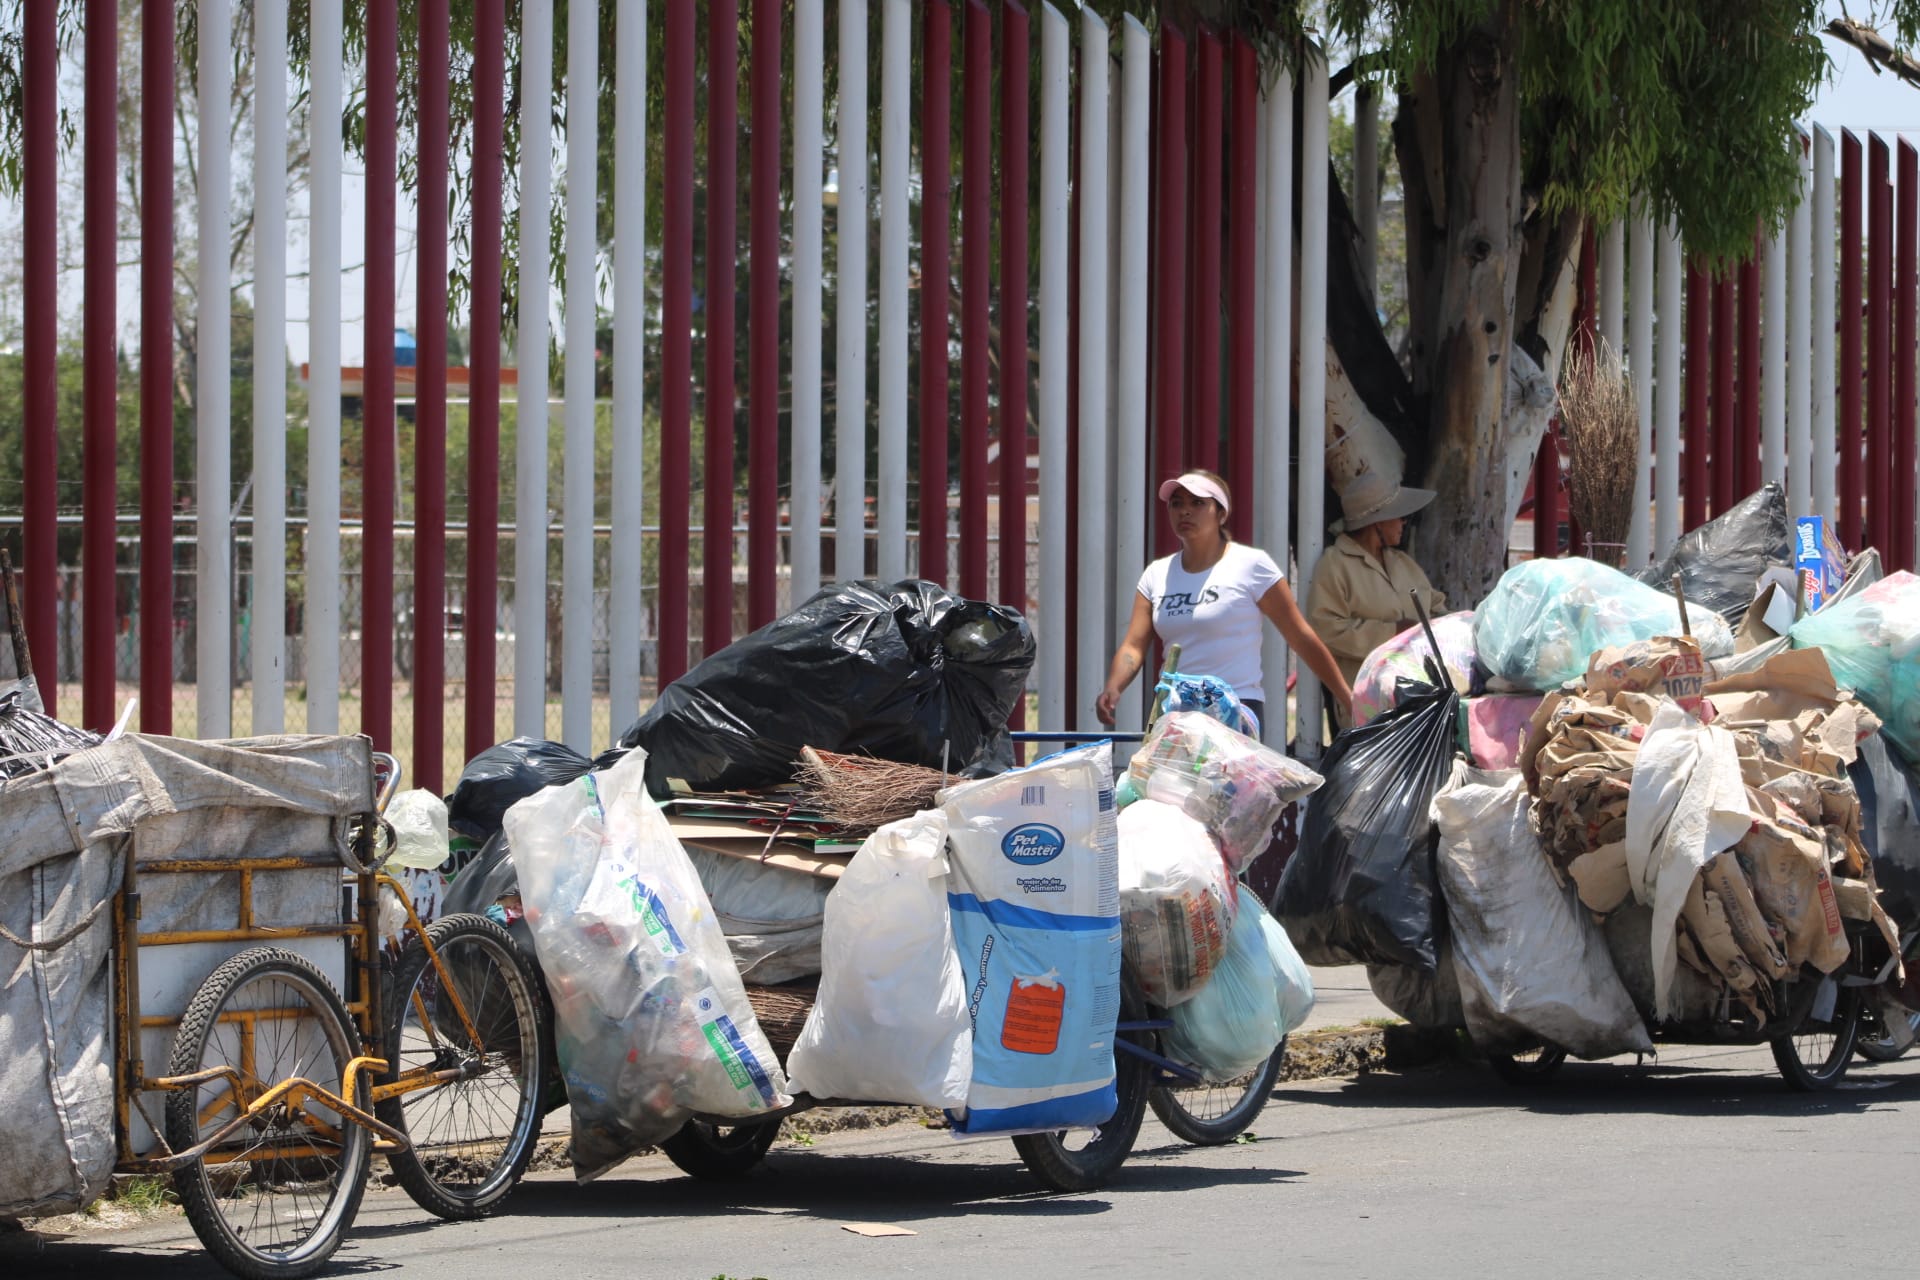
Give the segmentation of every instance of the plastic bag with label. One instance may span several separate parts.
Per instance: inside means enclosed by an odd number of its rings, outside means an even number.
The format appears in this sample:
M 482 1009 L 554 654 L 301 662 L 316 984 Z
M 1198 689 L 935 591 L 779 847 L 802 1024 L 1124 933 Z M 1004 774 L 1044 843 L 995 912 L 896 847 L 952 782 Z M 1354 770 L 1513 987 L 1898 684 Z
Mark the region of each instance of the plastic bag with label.
M 1148 1001 L 1162 1008 L 1170 1008 L 1198 994 L 1219 967 L 1233 923 L 1236 900 L 1233 878 L 1206 828 L 1179 808 L 1149 798 L 1121 810 L 1118 823 L 1120 894 L 1125 960 Z
M 1895 573 L 1842 602 L 1831 603 L 1797 623 L 1789 634 L 1794 648 L 1823 648 L 1838 684 L 1851 690 L 1884 721 L 1882 733 L 1903 753 L 1909 763 L 1920 764 L 1920 577 L 1904 571 Z
M 784 1074 L 753 1013 L 711 904 L 687 856 L 644 786 L 645 752 L 636 750 L 605 774 L 588 774 L 562 787 L 547 788 L 511 807 L 505 818 L 522 900 L 554 1006 L 557 1048 L 573 1111 L 573 1159 L 577 1178 L 591 1180 L 639 1149 L 673 1134 L 691 1113 L 744 1118 L 790 1105 Z
M 1284 808 L 1314 792 L 1324 781 L 1316 771 L 1205 715 L 1193 711 L 1164 715 L 1130 762 L 1127 779 L 1135 795 L 1180 807 L 1211 833 L 1230 869 L 1237 873 L 1268 848 Z

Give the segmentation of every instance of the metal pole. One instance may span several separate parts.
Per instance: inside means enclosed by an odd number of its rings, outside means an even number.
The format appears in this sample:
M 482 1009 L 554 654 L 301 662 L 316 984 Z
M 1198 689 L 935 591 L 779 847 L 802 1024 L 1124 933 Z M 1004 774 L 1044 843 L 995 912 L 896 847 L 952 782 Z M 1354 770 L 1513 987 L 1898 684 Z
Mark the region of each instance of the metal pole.
M 923 91 L 921 115 L 922 190 L 921 207 L 921 322 L 919 432 L 919 577 L 945 586 L 949 568 L 947 548 L 949 417 L 949 304 L 951 296 L 951 7 L 943 0 L 930 0 L 923 8 Z
M 824 0 L 794 0 L 792 287 L 791 389 L 790 556 L 791 598 L 796 605 L 813 595 L 820 585 L 822 459 L 821 446 L 824 68 Z M 928 91 L 928 112 L 934 109 L 932 90 Z M 936 20 L 929 10 L 929 31 Z
M 708 58 L 705 283 L 704 485 L 702 574 L 703 656 L 712 656 L 731 642 L 732 632 L 735 415 L 735 263 L 737 252 L 737 110 L 738 0 L 711 0 L 708 11 Z
M 1152 263 L 1149 226 L 1152 145 L 1150 109 L 1154 53 L 1150 32 L 1131 14 L 1123 19 L 1119 144 L 1119 216 L 1116 236 L 1118 301 L 1111 311 L 1116 327 L 1114 456 L 1121 464 L 1114 472 L 1113 595 L 1107 622 L 1117 629 L 1131 610 L 1136 584 L 1147 554 L 1146 503 L 1147 486 L 1126 471 L 1125 460 L 1148 457 L 1149 282 Z M 1115 717 L 1121 729 L 1135 729 L 1140 725 L 1141 699 L 1132 696 L 1122 701 Z
M 116 287 L 118 13 L 114 0 L 88 0 L 83 36 L 85 47 L 85 125 L 83 182 L 83 317 L 82 560 L 82 722 L 86 728 L 105 733 L 113 723 L 116 698 L 116 550 L 115 546 L 117 446 Z M 202 255 L 224 263 L 224 254 Z M 217 504 L 218 515 L 225 516 L 224 500 Z M 224 225 L 214 244 L 224 240 Z
M 910 81 L 912 11 L 908 0 L 884 0 L 882 16 L 880 248 L 878 267 L 878 366 L 876 514 L 876 565 L 879 578 L 889 583 L 906 577 L 907 434 L 908 430 L 908 268 Z
M 171 4 L 142 4 L 141 139 L 140 607 L 140 729 L 147 733 L 172 733 L 173 629 L 173 570 L 174 185 L 173 142 L 175 16 Z M 272 465 L 272 447 L 283 443 L 284 411 L 273 431 L 262 430 L 274 391 L 284 403 L 284 381 L 268 375 L 279 372 L 284 288 L 284 186 L 284 167 L 274 166 L 272 181 L 256 181 L 259 278 L 265 286 L 256 290 L 256 350 L 264 344 L 277 358 L 256 361 L 255 467 Z M 283 596 L 284 578 L 262 584 L 259 569 L 262 539 L 256 536 L 255 685 L 255 732 L 262 732 L 260 701 L 270 693 L 273 713 L 266 728 L 278 730 L 280 717 L 279 670 L 276 664 L 262 690 L 263 585 L 276 599 Z M 284 99 L 284 82 L 277 76 L 261 76 L 256 99 L 260 113 L 256 152 L 284 159 L 285 106 L 275 104 L 273 119 L 265 118 L 271 101 Z M 273 6 L 258 16 L 257 34 L 264 47 L 277 17 L 284 49 L 284 12 Z M 284 504 L 283 490 L 275 488 L 274 501 Z M 269 524 L 273 512 L 257 505 Z M 276 633 L 281 621 L 276 610 L 272 618 Z
M 1232 49 L 1232 146 L 1228 193 L 1228 284 L 1229 332 L 1227 440 L 1227 476 L 1242 496 L 1229 517 L 1234 538 L 1250 542 L 1253 532 L 1256 346 L 1255 316 L 1259 283 L 1257 226 L 1258 176 L 1258 64 L 1253 48 L 1244 38 L 1236 36 Z
M 1817 125 L 1813 131 L 1814 164 L 1811 245 L 1818 248 L 1811 255 L 1813 283 L 1811 324 L 1813 351 L 1811 374 L 1813 380 L 1810 509 L 1835 521 L 1838 514 L 1837 480 L 1835 331 L 1836 327 L 1835 276 L 1835 145 L 1831 132 Z
M 1787 485 L 1791 515 L 1809 515 L 1816 509 L 1812 495 L 1811 436 L 1814 343 L 1811 334 L 1811 226 L 1812 220 L 1811 159 L 1805 138 L 1797 135 L 1800 193 L 1790 220 L 1786 246 L 1788 385 L 1787 422 Z
M 466 701 L 463 739 L 465 759 L 480 754 L 500 736 L 496 727 L 497 661 L 495 633 L 499 574 L 500 440 L 502 243 L 504 162 L 502 156 L 504 79 L 505 0 L 475 0 L 472 280 L 467 524 L 467 568 L 464 619 Z M 616 633 L 614 652 L 620 654 Z
M 1663 554 L 1678 538 L 1681 526 L 1681 411 L 1683 376 L 1681 353 L 1684 326 L 1681 298 L 1684 272 L 1678 234 L 1670 222 L 1662 224 L 1658 231 L 1657 295 L 1659 324 L 1655 362 L 1656 402 L 1655 526 L 1650 555 Z
M 37 674 L 42 702 L 51 714 L 58 714 L 58 616 L 58 329 L 58 37 L 54 4 L 24 5 L 22 38 L 24 115 L 22 133 L 23 185 L 23 407 L 22 494 L 25 627 L 32 648 L 42 655 Z
M 231 737 L 232 654 L 231 537 L 231 391 L 230 272 L 227 253 L 199 253 L 196 395 L 197 625 L 197 737 Z M 229 168 L 230 0 L 199 0 L 199 31 L 199 243 L 224 246 L 229 242 Z
M 1009 0 L 1003 5 L 1000 94 L 1001 117 L 1000 314 L 1001 347 L 999 413 L 1000 482 L 999 503 L 999 600 L 1026 612 L 1029 604 L 1026 582 L 1027 498 L 1027 305 L 1029 294 L 1028 245 L 1029 117 L 1029 20 L 1017 3 Z M 1013 711 L 1012 727 L 1024 727 L 1024 700 Z
M 836 212 L 836 365 L 835 402 L 836 470 L 835 493 L 836 531 L 835 578 L 845 581 L 865 576 L 867 258 L 869 182 L 867 123 L 867 3 L 863 0 L 842 0 L 839 6 L 838 98 L 836 140 L 839 185 Z
M 660 572 L 658 594 L 659 687 L 663 689 L 686 671 L 688 656 L 688 592 L 691 509 L 691 305 L 693 237 L 693 166 L 695 117 L 695 13 L 692 4 L 669 4 L 666 11 L 664 194 L 662 249 L 662 431 L 660 477 Z
M 1087 717 L 1104 683 L 1111 642 L 1112 574 L 1104 522 L 1109 509 L 1112 472 L 1108 431 L 1110 324 L 1109 233 L 1111 65 L 1109 28 L 1092 9 L 1081 10 L 1079 155 L 1075 194 L 1079 202 L 1080 270 L 1078 280 L 1078 386 L 1077 517 L 1071 525 L 1080 531 L 1076 647 L 1076 686 L 1070 698 L 1075 717 Z
M 1040 334 L 1038 429 L 1040 439 L 1038 725 L 1067 727 L 1068 596 L 1072 583 L 1067 562 L 1068 446 L 1068 390 L 1073 371 L 1068 319 L 1070 303 L 1068 178 L 1070 171 L 1068 101 L 1072 35 L 1065 19 L 1050 2 L 1040 5 L 1041 40 L 1038 305 Z
M 1222 100 L 1224 49 L 1218 35 L 1204 29 L 1199 35 L 1194 100 L 1190 253 L 1190 319 L 1185 336 L 1188 342 L 1186 445 L 1181 465 L 1213 471 L 1219 470 L 1220 414 L 1221 256 L 1222 147 L 1224 130 Z
M 782 14 L 780 0 L 754 0 L 752 11 L 751 105 L 752 109 L 751 164 L 749 367 L 748 626 L 755 629 L 773 621 L 778 611 L 779 522 L 779 456 L 781 237 L 780 215 Z M 904 228 L 900 229 L 902 286 L 904 290 Z M 900 361 L 904 392 L 905 356 Z
M 367 80 L 366 191 L 366 256 L 363 528 L 362 729 L 382 752 L 392 750 L 392 703 L 394 666 L 394 533 L 396 456 L 395 413 L 395 237 L 398 46 L 396 0 L 368 0 L 366 15 Z M 206 80 L 202 80 L 202 102 L 207 100 Z
M 1300 473 L 1298 482 L 1299 582 L 1310 584 L 1321 552 L 1325 525 L 1324 508 L 1326 421 L 1326 323 L 1328 239 L 1328 102 L 1326 61 L 1322 50 L 1310 46 L 1306 55 L 1301 142 L 1301 192 L 1299 366 Z M 1302 670 L 1297 683 L 1296 709 L 1300 753 L 1308 762 L 1320 756 L 1323 699 L 1318 679 Z
M 1178 473 L 1183 464 L 1187 318 L 1186 314 L 1187 202 L 1187 44 L 1176 28 L 1163 22 L 1161 32 L 1154 226 L 1156 245 L 1154 276 L 1155 307 L 1154 422 L 1154 469 L 1146 479 L 1149 494 L 1165 479 Z M 1155 554 L 1165 555 L 1173 549 L 1174 537 L 1167 521 L 1149 517 Z
M 436 793 L 443 791 L 445 678 L 447 367 L 447 196 L 449 181 L 449 0 L 419 0 L 418 217 L 415 463 L 413 733 L 415 785 Z
M 1645 204 L 1640 203 L 1633 218 L 1628 249 L 1629 264 L 1627 357 L 1633 380 L 1639 437 L 1636 459 L 1633 514 L 1627 536 L 1627 568 L 1631 572 L 1645 565 L 1652 557 L 1652 478 L 1654 451 L 1654 412 L 1656 369 L 1654 323 L 1657 309 L 1654 278 L 1657 249 L 1652 221 Z
M 1291 382 L 1293 346 L 1293 186 L 1294 92 L 1290 73 L 1280 68 L 1267 92 L 1262 143 L 1267 179 L 1265 233 L 1267 248 L 1263 293 L 1265 309 L 1260 346 L 1265 378 L 1257 461 L 1259 480 L 1259 516 L 1254 535 L 1284 572 L 1288 572 L 1293 471 L 1291 441 Z M 1276 711 L 1262 727 L 1268 743 L 1284 751 L 1289 736 L 1285 706 L 1290 647 L 1277 628 L 1263 628 L 1262 653 L 1263 688 Z M 1308 582 L 1302 578 L 1295 583 L 1297 594 L 1304 596 Z
M 968 0 L 963 31 L 962 285 L 961 396 L 960 592 L 975 600 L 987 596 L 987 517 L 989 378 L 988 365 L 992 163 L 990 130 L 993 65 L 991 15 L 981 0 Z

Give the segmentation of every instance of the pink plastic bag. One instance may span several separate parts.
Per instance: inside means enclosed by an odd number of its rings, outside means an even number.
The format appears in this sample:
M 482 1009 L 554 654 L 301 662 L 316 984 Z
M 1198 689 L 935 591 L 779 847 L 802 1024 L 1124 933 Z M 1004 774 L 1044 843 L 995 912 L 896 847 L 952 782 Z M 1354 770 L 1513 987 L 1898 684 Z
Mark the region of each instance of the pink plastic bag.
M 1464 702 L 1467 746 L 1472 765 L 1485 770 L 1504 770 L 1518 767 L 1520 754 L 1527 740 L 1530 720 L 1544 698 L 1539 694 L 1489 695 Z

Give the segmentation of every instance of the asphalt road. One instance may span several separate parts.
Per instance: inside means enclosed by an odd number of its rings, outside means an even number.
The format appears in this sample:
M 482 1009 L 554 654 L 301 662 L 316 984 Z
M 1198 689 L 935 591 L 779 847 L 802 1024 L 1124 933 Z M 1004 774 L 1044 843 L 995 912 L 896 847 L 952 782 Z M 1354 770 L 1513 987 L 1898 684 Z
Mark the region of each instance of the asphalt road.
M 1839 1091 L 1812 1097 L 1787 1093 L 1764 1050 L 1668 1047 L 1658 1063 L 1572 1064 L 1547 1088 L 1517 1093 L 1481 1069 L 1462 1066 L 1282 1086 L 1246 1144 L 1203 1150 L 1181 1146 L 1150 1117 L 1134 1157 L 1107 1190 L 1073 1197 L 1043 1195 L 1005 1141 L 963 1144 L 914 1126 L 819 1136 L 810 1147 L 781 1142 L 755 1177 L 732 1185 L 696 1184 L 651 1155 L 583 1188 L 557 1172 L 530 1178 L 502 1217 L 478 1224 L 435 1224 L 396 1191 L 373 1192 L 328 1275 L 384 1273 L 466 1280 L 712 1279 L 818 1280 L 906 1275 L 974 1278 L 1139 1275 L 1330 1275 L 1344 1277 L 1914 1275 L 1920 1211 L 1920 1059 L 1856 1070 Z M 84 1232 L 38 1245 L 0 1235 L 0 1276 L 219 1277 L 182 1219 L 170 1215 L 128 1230 Z M 867 1239 L 841 1229 L 848 1223 L 888 1223 L 917 1234 Z

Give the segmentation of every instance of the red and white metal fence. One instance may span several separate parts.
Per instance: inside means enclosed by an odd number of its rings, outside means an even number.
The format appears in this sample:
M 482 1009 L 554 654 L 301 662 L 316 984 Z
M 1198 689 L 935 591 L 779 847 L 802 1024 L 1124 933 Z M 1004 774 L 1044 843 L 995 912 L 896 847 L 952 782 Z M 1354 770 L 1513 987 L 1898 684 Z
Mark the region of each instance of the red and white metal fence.
M 308 486 L 289 502 L 285 387 L 255 379 L 251 477 L 229 477 L 233 283 L 224 253 L 199 255 L 193 540 L 198 580 L 245 587 L 193 591 L 194 719 L 175 724 L 172 200 L 141 203 L 138 605 L 142 728 L 213 733 L 346 729 L 403 749 L 421 786 L 445 787 L 460 761 L 510 729 L 597 750 L 689 663 L 837 577 L 923 575 L 1030 609 L 1041 643 L 1035 685 L 1041 725 L 1084 724 L 1145 558 L 1171 548 L 1151 487 L 1185 465 L 1219 467 L 1237 490 L 1234 530 L 1309 579 L 1325 530 L 1328 73 L 1319 55 L 1270 74 L 1238 38 L 984 0 L 840 3 L 831 34 L 822 0 L 605 1 L 570 5 L 564 104 L 554 96 L 552 9 L 525 4 L 517 66 L 505 64 L 505 0 L 470 0 L 477 41 L 470 67 L 450 61 L 449 0 L 421 0 L 414 82 L 402 82 L 396 0 L 367 0 L 364 66 L 343 66 L 342 0 L 312 0 L 307 208 Z M 1690 268 L 1675 238 L 1643 218 L 1596 234 L 1586 266 L 1597 331 L 1626 350 L 1643 408 L 1641 513 L 1626 555 L 1635 565 L 1768 478 L 1788 483 L 1795 511 L 1831 514 L 1848 546 L 1879 545 L 1894 566 L 1914 564 L 1916 151 L 1900 138 L 1833 137 L 1815 127 L 1802 169 L 1810 196 L 1751 266 L 1715 281 Z M 84 598 L 77 667 L 43 659 L 42 680 L 79 684 L 81 720 L 100 728 L 117 713 L 116 537 L 116 3 L 89 0 L 83 47 L 85 454 L 79 555 Z M 35 650 L 57 654 L 57 112 L 61 62 L 52 4 L 25 5 L 25 442 L 19 465 L 25 601 Z M 255 276 L 247 295 L 270 370 L 288 327 L 285 11 L 259 5 L 252 137 Z M 228 0 L 199 0 L 199 241 L 228 243 Z M 142 189 L 174 190 L 172 0 L 141 13 Z M 399 456 L 394 330 L 403 214 L 415 224 L 413 454 Z M 365 206 L 344 210 L 339 120 L 347 80 L 365 82 Z M 472 180 L 468 313 L 448 315 L 449 183 Z M 468 331 L 467 473 L 449 477 L 448 323 Z M 342 449 L 342 325 L 357 319 L 367 336 L 358 452 Z M 518 262 L 502 261 L 506 77 L 519 94 Z M 343 316 L 343 222 L 365 223 L 364 316 Z M 1537 476 L 1541 549 L 1558 539 L 1558 458 L 1548 451 Z M 502 366 L 501 295 L 506 270 L 518 278 L 517 381 Z M 611 191 L 599 189 L 601 82 L 614 88 Z M 516 388 L 513 490 L 502 495 L 501 398 Z M 449 76 L 472 75 L 473 128 L 454 133 Z M 565 287 L 553 291 L 549 218 L 560 181 Z M 611 397 L 594 383 L 599 328 L 613 331 Z M 1364 158 L 1356 220 L 1371 237 L 1378 194 Z M 648 48 L 662 51 L 663 111 L 648 116 Z M 1378 148 L 1370 103 L 1355 121 L 1362 158 Z M 399 147 L 418 153 L 415 189 L 397 190 Z M 550 485 L 546 432 L 558 427 L 564 480 Z M 1298 714 L 1314 723 L 1319 691 L 1303 678 Z M 404 95 L 413 95 L 417 138 L 398 137 Z M 448 600 L 462 602 L 451 663 Z

